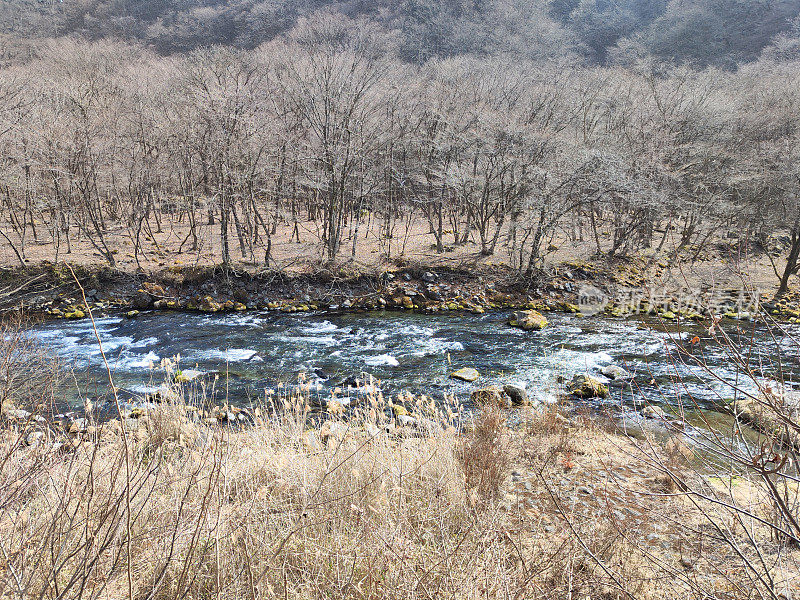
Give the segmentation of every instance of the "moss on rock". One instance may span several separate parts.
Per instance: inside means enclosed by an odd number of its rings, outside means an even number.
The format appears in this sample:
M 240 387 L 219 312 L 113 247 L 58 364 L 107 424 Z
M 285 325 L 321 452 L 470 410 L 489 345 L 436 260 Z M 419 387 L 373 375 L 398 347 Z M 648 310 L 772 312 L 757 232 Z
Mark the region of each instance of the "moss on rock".
M 527 331 L 538 331 L 543 329 L 548 325 L 548 321 L 542 314 L 535 310 L 528 310 L 524 311 L 515 311 L 509 319 L 509 325 L 520 328 Z
M 455 371 L 450 374 L 450 378 L 470 382 L 477 380 L 480 376 L 479 372 L 473 368 L 465 367 Z
M 595 398 L 607 398 L 609 395 L 609 388 L 597 379 L 588 375 L 583 374 L 579 374 L 574 376 L 570 384 L 570 392 L 575 396 L 582 399 Z

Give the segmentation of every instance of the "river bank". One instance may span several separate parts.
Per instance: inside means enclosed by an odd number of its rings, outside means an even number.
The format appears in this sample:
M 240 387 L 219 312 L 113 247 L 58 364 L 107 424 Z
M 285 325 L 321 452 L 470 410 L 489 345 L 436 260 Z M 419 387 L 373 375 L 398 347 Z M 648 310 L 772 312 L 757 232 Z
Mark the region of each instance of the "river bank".
M 209 313 L 243 312 L 253 310 L 293 313 L 320 310 L 337 311 L 412 310 L 428 313 L 459 311 L 480 314 L 488 310 L 531 309 L 579 314 L 599 311 L 612 316 L 651 315 L 666 321 L 701 320 L 714 316 L 748 320 L 760 314 L 775 320 L 794 323 L 800 320 L 800 295 L 792 290 L 776 301 L 764 290 L 741 284 L 721 288 L 702 284 L 668 285 L 661 280 L 658 265 L 651 281 L 644 276 L 644 267 L 635 261 L 617 263 L 565 262 L 529 278 L 521 278 L 516 271 L 500 265 L 466 268 L 391 265 L 369 272 L 346 265 L 317 269 L 304 273 L 179 266 L 149 273 L 120 271 L 106 267 L 43 263 L 38 266 L 0 269 L 0 312 L 22 312 L 33 318 L 85 318 L 87 305 L 98 313 L 123 312 L 133 317 L 146 310 L 173 310 Z

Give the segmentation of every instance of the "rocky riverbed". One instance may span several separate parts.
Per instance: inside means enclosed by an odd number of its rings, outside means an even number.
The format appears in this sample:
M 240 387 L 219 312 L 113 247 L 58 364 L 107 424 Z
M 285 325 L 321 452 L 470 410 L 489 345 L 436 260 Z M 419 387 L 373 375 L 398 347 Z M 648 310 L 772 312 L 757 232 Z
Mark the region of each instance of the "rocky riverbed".
M 631 319 L 550 312 L 542 330 L 528 330 L 508 324 L 519 318 L 518 311 L 491 311 L 476 315 L 462 312 L 426 314 L 415 311 L 333 312 L 313 309 L 292 313 L 268 310 L 225 313 L 142 311 L 134 319 L 118 313 L 94 319 L 49 320 L 29 329 L 61 362 L 70 373 L 61 386 L 62 410 L 80 409 L 86 401 L 109 405 L 107 374 L 95 332 L 95 325 L 120 398 L 132 409 L 160 397 L 163 383 L 181 383 L 203 392 L 206 415 L 216 417 L 213 406 L 259 407 L 289 388 L 305 387 L 315 408 L 349 411 L 375 390 L 395 399 L 398 394 L 425 395 L 441 407 L 451 397 L 468 409 L 486 399 L 507 406 L 553 404 L 565 398 L 619 414 L 629 411 L 679 424 L 696 411 L 724 409 L 739 387 L 757 394 L 759 382 L 800 372 L 800 355 L 791 352 L 792 325 L 779 340 L 767 328 L 755 328 L 751 357 L 761 369 L 753 379 L 744 378 L 741 366 L 731 362 L 729 352 L 698 324 L 664 326 L 660 319 Z M 770 365 L 777 352 L 776 344 L 785 346 L 782 364 Z
M 761 316 L 790 323 L 800 320 L 800 296 L 791 291 L 779 300 L 768 300 L 757 292 L 735 288 L 698 293 L 690 290 L 656 291 L 636 279 L 637 287 L 628 287 L 631 282 L 595 265 L 569 262 L 529 280 L 504 267 L 473 269 L 390 267 L 375 273 L 321 269 L 312 273 L 291 275 L 269 271 L 252 272 L 208 267 L 177 267 L 154 273 L 127 273 L 102 267 L 73 267 L 45 263 L 33 268 L 0 270 L 0 280 L 6 291 L 0 297 L 0 311 L 23 311 L 29 316 L 71 319 L 86 319 L 88 307 L 100 314 L 120 311 L 132 317 L 149 310 L 187 311 L 209 314 L 263 311 L 293 313 L 323 310 L 335 312 L 360 312 L 382 310 L 410 310 L 427 314 L 461 312 L 479 315 L 491 310 L 534 309 L 541 312 L 586 313 L 602 312 L 612 317 L 650 315 L 667 322 L 718 318 L 748 320 Z M 587 292 L 589 301 L 600 301 L 599 305 L 586 306 Z

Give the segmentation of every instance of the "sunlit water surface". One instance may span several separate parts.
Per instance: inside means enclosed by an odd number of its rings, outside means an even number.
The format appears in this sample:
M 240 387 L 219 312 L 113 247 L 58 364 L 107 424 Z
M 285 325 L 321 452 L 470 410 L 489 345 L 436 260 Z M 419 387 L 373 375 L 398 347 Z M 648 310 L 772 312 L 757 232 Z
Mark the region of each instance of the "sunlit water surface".
M 133 395 L 154 391 L 163 381 L 163 373 L 156 368 L 163 359 L 180 357 L 180 369 L 200 370 L 216 381 L 216 394 L 224 394 L 232 403 L 245 404 L 263 399 L 265 390 L 296 381 L 301 372 L 320 392 L 352 383 L 366 373 L 379 380 L 384 392 L 408 391 L 441 398 L 450 393 L 466 401 L 475 386 L 514 381 L 526 383 L 533 400 L 552 402 L 564 391 L 561 379 L 582 371 L 597 374 L 604 365 L 617 364 L 636 375 L 632 383 L 612 385 L 611 405 L 630 407 L 644 401 L 685 409 L 709 408 L 734 395 L 733 385 L 752 391 L 756 386 L 733 357 L 731 349 L 713 342 L 704 328 L 694 325 L 683 331 L 654 322 L 555 314 L 548 315 L 551 325 L 541 332 L 526 332 L 507 326 L 507 313 L 491 313 L 478 316 L 448 314 L 430 315 L 402 312 L 355 314 L 321 314 L 245 313 L 216 315 L 152 312 L 130 320 L 121 315 L 96 319 L 97 328 L 116 386 Z M 33 328 L 33 333 L 53 351 L 71 372 L 63 385 L 64 404 L 79 405 L 84 397 L 102 397 L 108 389 L 108 380 L 99 346 L 90 320 L 46 322 Z M 800 365 L 795 326 L 779 335 L 747 322 L 728 322 L 725 328 L 748 354 L 749 367 L 764 381 L 780 376 L 791 381 L 800 373 Z M 473 385 L 448 378 L 454 368 L 475 367 L 483 377 Z M 691 353 L 681 361 L 680 346 Z M 697 357 L 706 367 L 697 366 L 691 357 Z

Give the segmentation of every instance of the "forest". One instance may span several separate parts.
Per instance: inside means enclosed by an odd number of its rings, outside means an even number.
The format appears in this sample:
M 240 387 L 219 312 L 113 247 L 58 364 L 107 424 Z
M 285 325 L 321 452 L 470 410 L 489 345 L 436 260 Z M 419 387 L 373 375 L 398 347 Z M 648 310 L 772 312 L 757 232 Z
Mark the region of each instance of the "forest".
M 589 64 L 625 64 L 642 55 L 677 64 L 688 63 L 700 67 L 711 65 L 731 69 L 741 62 L 752 62 L 766 46 L 776 44 L 784 48 L 792 37 L 792 22 L 800 13 L 798 0 L 562 0 L 404 0 L 399 2 L 351 0 L 70 0 L 4 0 L 0 4 L 0 29 L 13 34 L 41 37 L 77 35 L 90 39 L 115 38 L 139 42 L 162 54 L 172 54 L 214 44 L 250 49 L 291 31 L 301 19 L 327 11 L 358 21 L 364 20 L 384 32 L 391 32 L 399 40 L 398 55 L 409 62 L 469 54 L 482 56 L 507 53 L 534 59 L 566 57 Z
M 800 262 L 800 164 L 798 132 L 800 109 L 800 23 L 798 2 L 555 2 L 540 5 L 506 2 L 401 3 L 393 8 L 361 3 L 268 2 L 195 4 L 97 1 L 52 4 L 4 2 L 3 64 L 0 73 L 0 177 L 8 254 L 15 262 L 69 259 L 75 244 L 88 244 L 103 262 L 118 267 L 121 240 L 137 268 L 165 226 L 181 235 L 180 251 L 198 251 L 209 236 L 218 262 L 272 266 L 276 243 L 312 236 L 318 260 L 354 260 L 370 235 L 386 257 L 392 254 L 391 241 L 419 226 L 436 254 L 473 243 L 481 256 L 497 256 L 525 276 L 538 272 L 555 240 L 590 242 L 599 256 L 628 256 L 644 250 L 687 252 L 696 258 L 709 244 L 721 244 L 728 253 L 767 255 L 784 293 Z M 476 24 L 500 14 L 493 29 Z M 192 20 L 192 39 L 180 27 Z M 154 32 L 172 41 L 166 47 Z

